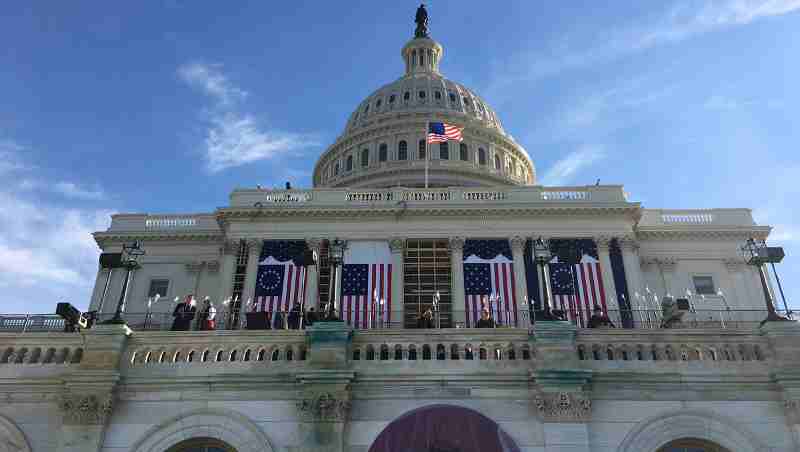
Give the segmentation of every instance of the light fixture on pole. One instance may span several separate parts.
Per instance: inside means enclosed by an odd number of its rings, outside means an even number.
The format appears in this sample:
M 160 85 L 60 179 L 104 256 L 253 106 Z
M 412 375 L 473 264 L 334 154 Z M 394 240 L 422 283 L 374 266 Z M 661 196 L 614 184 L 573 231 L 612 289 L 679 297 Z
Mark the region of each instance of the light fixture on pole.
M 550 295 L 551 291 L 550 286 L 549 274 L 547 266 L 552 259 L 552 254 L 549 241 L 540 237 L 533 241 L 533 249 L 534 259 L 539 268 L 540 278 L 544 286 L 542 292 L 543 296 L 542 303 L 542 308 L 537 314 L 536 320 L 550 321 L 555 320 L 561 320 L 553 315 L 550 303 Z
M 145 252 L 140 241 L 136 241 L 129 245 L 123 244 L 121 260 L 122 265 L 126 270 L 126 272 L 114 317 L 105 323 L 110 324 L 125 324 L 122 314 L 124 308 L 127 291 L 130 280 L 132 270 L 139 268 L 138 260 Z
M 755 266 L 758 270 L 765 299 L 768 315 L 762 322 L 762 324 L 769 321 L 788 321 L 789 319 L 779 315 L 776 311 L 773 298 L 768 285 L 768 276 L 764 264 L 769 263 L 780 263 L 785 255 L 782 247 L 768 247 L 763 239 L 758 240 L 751 237 L 740 247 L 740 252 L 747 264 Z
M 336 238 L 330 242 L 330 255 L 329 260 L 331 264 L 332 271 L 331 274 L 331 285 L 332 289 L 329 294 L 329 300 L 324 321 L 339 321 L 338 312 L 338 306 L 335 306 L 335 293 L 341 289 L 336 287 L 337 275 L 337 268 L 343 264 L 344 253 L 347 247 L 347 242 Z

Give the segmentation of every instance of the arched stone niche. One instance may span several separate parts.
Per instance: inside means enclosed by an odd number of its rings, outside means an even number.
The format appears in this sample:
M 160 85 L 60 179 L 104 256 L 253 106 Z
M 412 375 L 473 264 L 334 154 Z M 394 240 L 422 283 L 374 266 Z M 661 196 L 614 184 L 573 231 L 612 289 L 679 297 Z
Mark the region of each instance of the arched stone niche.
M 680 410 L 668 412 L 643 420 L 630 431 L 618 448 L 618 452 L 655 452 L 665 445 L 676 440 L 686 438 L 695 438 L 712 442 L 717 444 L 728 450 L 738 452 L 766 452 L 770 450 L 756 436 L 743 426 L 729 419 L 706 410 Z
M 511 437 L 497 423 L 475 410 L 455 405 L 438 404 L 426 406 L 409 411 L 387 425 L 370 446 L 369 452 L 388 452 L 408 450 L 419 450 L 445 452 L 519 452 L 520 450 Z
M 0 452 L 31 452 L 32 450 L 25 437 L 24 433 L 10 420 L 0 415 Z
M 239 413 L 229 410 L 215 409 L 213 410 L 194 410 L 170 419 L 147 431 L 141 438 L 130 450 L 134 452 L 162 452 L 184 441 L 194 438 L 213 438 L 228 444 L 238 452 L 274 452 L 265 434 L 251 420 Z

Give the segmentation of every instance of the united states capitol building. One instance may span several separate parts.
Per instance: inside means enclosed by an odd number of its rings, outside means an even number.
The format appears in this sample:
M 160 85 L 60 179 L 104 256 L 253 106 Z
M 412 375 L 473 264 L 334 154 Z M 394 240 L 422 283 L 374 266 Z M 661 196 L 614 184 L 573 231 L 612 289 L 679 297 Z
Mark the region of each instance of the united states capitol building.
M 553 187 L 538 185 L 534 150 L 525 150 L 504 128 L 498 115 L 480 96 L 439 72 L 444 51 L 419 17 L 415 36 L 401 48 L 403 74 L 366 97 L 352 112 L 341 135 L 319 157 L 313 171 L 313 187 L 273 190 L 254 187 L 233 189 L 229 205 L 205 212 L 176 215 L 138 213 L 113 215 L 109 229 L 93 234 L 102 252 L 90 308 L 99 316 L 93 327 L 63 333 L 63 321 L 53 318 L 0 318 L 0 452 L 95 451 L 115 452 L 476 451 L 565 452 L 787 452 L 800 450 L 800 324 L 794 321 L 761 321 L 774 314 L 774 293 L 763 263 L 745 259 L 740 250 L 748 240 L 765 241 L 772 228 L 754 223 L 750 209 L 673 210 L 644 208 L 619 185 Z M 427 145 L 426 136 L 431 121 L 463 127 L 463 140 Z M 588 329 L 595 308 L 616 326 Z M 317 315 L 291 323 L 294 305 Z M 175 328 L 182 308 L 190 312 L 185 328 Z M 133 266 L 128 247 L 136 241 L 141 254 Z M 113 317 L 119 305 L 126 324 L 102 322 Z M 203 301 L 207 296 L 217 313 L 211 323 Z M 475 328 L 486 311 L 493 328 Z M 188 295 L 198 300 L 195 307 L 181 306 Z

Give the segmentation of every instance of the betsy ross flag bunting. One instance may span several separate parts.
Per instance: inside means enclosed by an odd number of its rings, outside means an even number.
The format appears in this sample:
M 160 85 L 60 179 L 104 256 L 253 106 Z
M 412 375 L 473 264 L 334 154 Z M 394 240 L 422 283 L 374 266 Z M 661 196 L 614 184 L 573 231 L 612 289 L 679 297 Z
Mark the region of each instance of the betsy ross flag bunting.
M 255 299 L 251 307 L 252 312 L 285 312 L 290 311 L 295 302 L 304 305 L 304 294 L 307 281 L 305 267 L 295 265 L 293 259 L 302 255 L 306 245 L 304 241 L 266 240 L 262 248 L 256 280 Z
M 592 256 L 584 255 L 579 263 L 574 264 L 553 262 L 549 266 L 554 308 L 564 311 L 569 320 L 581 327 L 587 327 L 594 307 L 598 306 L 607 314 L 606 296 L 602 278 L 600 266 Z
M 450 140 L 455 141 L 462 141 L 463 139 L 462 133 L 463 127 L 460 128 L 454 125 L 440 122 L 432 122 L 428 124 L 427 144 L 445 142 Z
M 499 325 L 515 325 L 517 321 L 517 308 L 512 255 L 508 240 L 466 240 L 463 250 L 464 260 L 464 271 L 466 326 L 471 327 L 475 326 L 480 318 L 480 311 L 485 308 L 489 310 L 491 318 Z
M 389 325 L 391 320 L 391 305 L 392 257 L 387 241 L 350 241 L 345 252 L 342 274 L 341 305 L 341 317 L 347 324 L 359 329 L 366 329 Z

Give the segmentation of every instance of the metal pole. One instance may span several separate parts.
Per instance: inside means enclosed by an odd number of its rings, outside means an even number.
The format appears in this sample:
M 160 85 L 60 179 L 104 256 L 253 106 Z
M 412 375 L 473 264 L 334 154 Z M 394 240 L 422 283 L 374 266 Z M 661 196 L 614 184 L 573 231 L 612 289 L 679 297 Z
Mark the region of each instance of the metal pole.
M 426 122 L 426 127 L 424 132 L 423 137 L 425 141 L 425 188 L 428 189 L 429 187 L 429 155 L 430 157 L 429 146 L 427 136 L 430 126 L 428 122 Z
M 104 303 L 105 298 L 110 284 L 110 280 L 112 276 L 113 270 L 113 268 L 109 268 L 107 277 L 97 310 L 97 314 L 102 314 L 102 310 Z
M 774 264 L 774 262 L 771 263 L 771 264 L 775 277 L 782 299 L 784 305 L 784 309 L 787 315 L 789 311 L 788 307 L 782 287 L 780 279 L 778 273 Z
M 122 288 L 114 316 L 109 323 L 113 323 L 120 324 L 125 322 L 122 318 L 122 312 L 124 305 L 130 277 L 132 267 L 130 264 L 126 264 L 126 274 L 124 279 Z

